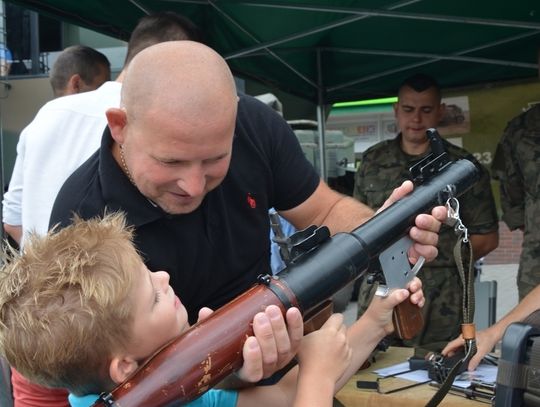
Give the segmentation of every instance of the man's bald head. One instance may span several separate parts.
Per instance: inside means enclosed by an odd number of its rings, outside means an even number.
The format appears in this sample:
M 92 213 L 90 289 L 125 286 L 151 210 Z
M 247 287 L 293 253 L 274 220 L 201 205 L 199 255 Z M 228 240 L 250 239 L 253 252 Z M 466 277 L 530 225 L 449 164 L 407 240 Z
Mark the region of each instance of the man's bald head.
M 189 41 L 169 41 L 152 46 L 140 52 L 132 61 L 128 67 L 122 89 L 122 106 L 127 110 L 128 122 L 135 120 L 143 114 L 151 114 L 157 110 L 170 112 L 173 117 L 191 123 L 198 120 L 201 116 L 218 115 L 224 110 L 229 111 L 231 103 L 236 103 L 236 90 L 233 76 L 225 60 L 218 54 L 210 48 L 200 43 Z
M 129 179 L 145 197 L 170 214 L 190 213 L 201 204 L 206 194 L 218 186 L 226 176 L 232 154 L 238 102 L 233 76 L 226 63 L 215 51 L 200 43 L 188 41 L 161 42 L 138 53 L 127 68 L 122 88 L 122 109 L 112 108 L 107 111 L 108 124 L 114 143 L 111 149 L 116 161 Z

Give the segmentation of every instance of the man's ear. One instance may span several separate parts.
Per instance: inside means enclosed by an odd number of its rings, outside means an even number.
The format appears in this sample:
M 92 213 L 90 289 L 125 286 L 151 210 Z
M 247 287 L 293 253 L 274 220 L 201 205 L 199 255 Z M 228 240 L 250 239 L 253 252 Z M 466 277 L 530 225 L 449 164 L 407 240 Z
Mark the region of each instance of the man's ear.
M 124 356 L 115 356 L 111 361 L 109 369 L 109 373 L 112 380 L 116 383 L 121 383 L 125 381 L 139 366 L 136 360 L 130 357 Z
M 79 74 L 73 74 L 68 81 L 66 88 L 66 95 L 75 94 L 80 93 L 81 89 L 81 82 L 82 80 Z
M 108 124 L 113 140 L 120 145 L 124 143 L 125 136 L 123 131 L 127 124 L 127 115 L 125 110 L 121 108 L 109 108 L 106 113 Z

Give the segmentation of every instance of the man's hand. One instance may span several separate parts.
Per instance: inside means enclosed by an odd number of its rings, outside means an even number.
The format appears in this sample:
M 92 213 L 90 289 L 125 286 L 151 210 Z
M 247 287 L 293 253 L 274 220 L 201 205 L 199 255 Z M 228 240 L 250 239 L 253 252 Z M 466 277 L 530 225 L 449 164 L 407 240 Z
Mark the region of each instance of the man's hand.
M 253 383 L 268 377 L 288 364 L 296 354 L 300 345 L 303 335 L 303 320 L 300 311 L 296 308 L 289 308 L 284 319 L 280 309 L 274 305 L 269 305 L 264 312 L 257 313 L 253 320 L 254 336 L 248 337 L 243 347 L 243 367 L 235 373 L 241 381 Z M 199 312 L 199 321 L 204 320 L 213 312 L 208 308 L 202 308 Z
M 492 350 L 500 338 L 498 335 L 490 331 L 490 327 L 489 329 L 481 330 L 476 332 L 476 342 L 477 350 L 476 352 L 469 362 L 468 366 L 468 370 L 471 371 L 475 370 L 482 360 L 484 356 Z M 465 342 L 461 334 L 459 337 L 449 342 L 441 352 L 445 356 L 451 356 L 465 346 Z
M 410 238 L 415 242 L 409 251 L 409 260 L 413 265 L 417 262 L 420 256 L 424 257 L 428 261 L 434 260 L 437 256 L 438 252 L 436 246 L 438 242 L 438 233 L 442 222 L 446 219 L 447 211 L 444 206 L 438 206 L 432 209 L 431 215 L 425 214 L 418 215 L 415 219 L 415 225 L 410 229 L 409 234 Z M 414 186 L 411 181 L 404 181 L 401 186 L 395 189 L 377 213 L 383 210 L 395 202 L 413 191 Z

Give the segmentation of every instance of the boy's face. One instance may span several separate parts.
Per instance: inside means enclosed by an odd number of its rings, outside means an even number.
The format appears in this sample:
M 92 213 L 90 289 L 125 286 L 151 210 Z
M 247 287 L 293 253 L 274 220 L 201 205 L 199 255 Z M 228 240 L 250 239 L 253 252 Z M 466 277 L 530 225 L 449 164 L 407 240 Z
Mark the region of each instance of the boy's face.
M 135 283 L 134 296 L 134 325 L 132 333 L 132 339 L 127 346 L 127 350 L 135 360 L 144 360 L 165 344 L 182 333 L 189 328 L 186 309 L 175 294 L 169 283 L 169 274 L 163 271 L 150 272 L 145 265 L 141 262 L 139 277 Z

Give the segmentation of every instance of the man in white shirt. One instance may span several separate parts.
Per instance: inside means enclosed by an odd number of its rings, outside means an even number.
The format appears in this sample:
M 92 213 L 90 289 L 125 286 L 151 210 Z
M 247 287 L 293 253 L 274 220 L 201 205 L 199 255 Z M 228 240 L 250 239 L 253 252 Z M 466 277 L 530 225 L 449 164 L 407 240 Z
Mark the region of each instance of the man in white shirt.
M 82 45 L 74 45 L 64 49 L 58 56 L 50 72 L 50 81 L 53 91 L 55 97 L 59 97 L 91 91 L 96 89 L 111 78 L 110 63 L 106 56 L 100 52 L 90 47 Z
M 17 157 L 8 189 L 3 202 L 3 221 L 6 232 L 16 241 L 21 244 L 26 234 L 31 230 L 44 235 L 48 229 L 50 213 L 58 191 L 68 176 L 99 147 L 101 134 L 106 125 L 106 118 L 104 114 L 107 107 L 119 106 L 121 83 L 108 81 L 94 91 L 77 94 L 52 100 L 42 107 L 34 119 L 22 132 L 17 147 Z
M 57 192 L 65 179 L 61 174 L 69 174 L 88 157 L 89 153 L 97 148 L 97 144 L 90 142 L 87 146 L 85 130 L 91 131 L 95 127 L 89 123 L 88 128 L 80 127 L 78 118 L 85 115 L 85 110 L 94 110 L 88 113 L 93 118 L 100 117 L 99 125 L 104 128 L 105 121 L 100 118 L 103 114 L 94 97 L 91 104 L 87 104 L 86 97 L 76 99 L 56 99 L 43 106 L 34 119 L 22 132 L 17 147 L 17 159 L 10 183 L 10 187 L 3 205 L 5 228 L 9 235 L 19 243 L 22 233 L 21 222 L 34 226 L 39 233 L 47 232 L 48 217 Z M 105 55 L 92 48 L 81 45 L 74 45 L 63 50 L 55 62 L 50 74 L 50 81 L 55 98 L 93 91 L 110 79 L 110 63 Z M 55 158 L 65 157 L 64 165 L 57 165 Z M 24 210 L 21 200 L 30 193 L 24 202 L 30 209 Z M 66 135 L 59 144 L 58 135 L 65 131 Z M 78 134 L 74 141 L 75 145 L 69 140 L 74 133 Z M 27 147 L 27 139 L 31 140 L 31 146 Z M 89 147 L 93 148 L 86 152 Z

